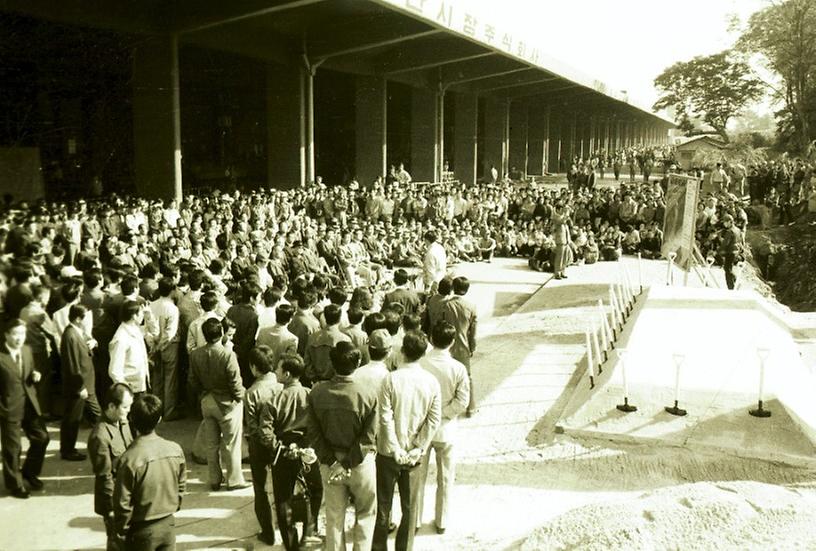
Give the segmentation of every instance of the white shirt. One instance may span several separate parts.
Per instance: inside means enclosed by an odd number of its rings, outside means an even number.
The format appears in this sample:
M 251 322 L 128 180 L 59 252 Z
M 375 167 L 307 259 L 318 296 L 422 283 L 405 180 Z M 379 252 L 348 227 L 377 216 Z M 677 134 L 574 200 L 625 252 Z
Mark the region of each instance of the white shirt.
M 114 383 L 121 382 L 127 383 L 131 388 L 133 392 L 142 392 L 146 391 L 149 378 L 148 365 L 148 358 L 143 333 L 139 327 L 130 323 L 121 323 L 114 336 L 109 346 L 110 357 L 109 374 Z
M 150 303 L 149 307 L 152 314 L 156 321 L 158 331 L 157 340 L 162 346 L 166 344 L 179 341 L 179 320 L 180 316 L 179 309 L 169 297 L 162 297 Z
M 432 283 L 438 283 L 441 279 L 445 277 L 447 270 L 447 258 L 445 250 L 443 246 L 437 242 L 433 242 L 428 248 L 425 254 L 423 262 L 423 280 L 425 284 L 425 288 L 429 289 Z
M 276 326 L 276 314 L 275 312 L 277 305 L 271 307 L 261 306 L 259 305 L 257 309 L 258 317 L 258 330 L 256 333 L 256 338 L 262 328 Z
M 70 307 L 78 302 L 76 301 L 66 305 L 54 313 L 52 317 L 55 332 L 54 334 L 56 350 L 59 351 L 61 346 L 61 338 L 66 328 L 70 325 L 69 315 Z M 85 316 L 82 321 L 82 329 L 87 338 L 92 335 L 93 325 L 93 314 L 91 310 L 87 310 Z
M 433 348 L 419 361 L 421 367 L 433 375 L 439 383 L 441 392 L 442 421 L 432 441 L 437 442 L 451 442 L 455 436 L 456 418 L 466 410 L 469 403 L 470 393 L 470 383 L 465 366 L 460 362 L 452 357 L 449 350 Z
M 359 382 L 364 386 L 373 387 L 378 394 L 381 389 L 383 381 L 388 374 L 389 370 L 384 361 L 377 361 L 371 360 L 371 361 L 355 370 L 352 376 L 354 380 Z
M 216 313 L 211 311 L 212 312 L 206 312 L 191 322 L 189 326 L 186 344 L 186 348 L 189 353 L 198 348 L 207 344 L 202 331 L 202 327 L 204 322 L 209 319 L 221 319 Z

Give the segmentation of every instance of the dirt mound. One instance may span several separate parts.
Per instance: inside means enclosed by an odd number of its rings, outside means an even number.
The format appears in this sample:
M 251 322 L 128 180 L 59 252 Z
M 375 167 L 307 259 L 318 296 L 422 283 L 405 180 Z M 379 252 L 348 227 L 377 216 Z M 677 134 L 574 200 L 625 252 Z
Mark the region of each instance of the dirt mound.
M 730 482 L 716 483 L 704 482 L 659 489 L 625 501 L 584 506 L 564 514 L 534 532 L 520 548 L 525 551 L 549 549 L 565 550 L 702 549 L 816 549 L 816 497 L 809 492 L 754 482 Z
M 746 240 L 751 249 L 755 264 L 764 280 L 770 284 L 777 300 L 795 311 L 816 311 L 816 270 L 813 269 L 816 264 L 816 215 L 810 214 L 802 217 L 793 224 L 765 230 L 748 230 Z

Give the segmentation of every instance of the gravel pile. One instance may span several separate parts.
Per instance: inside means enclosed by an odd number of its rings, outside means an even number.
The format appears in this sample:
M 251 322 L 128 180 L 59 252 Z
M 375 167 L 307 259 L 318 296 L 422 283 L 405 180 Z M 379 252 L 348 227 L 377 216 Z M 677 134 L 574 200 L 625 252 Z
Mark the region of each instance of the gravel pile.
M 521 550 L 637 550 L 642 549 L 689 550 L 816 549 L 816 499 L 808 492 L 800 492 L 796 489 L 753 482 L 731 482 L 719 483 L 703 482 L 658 489 L 625 501 L 584 506 L 562 515 L 535 531 L 521 546 Z

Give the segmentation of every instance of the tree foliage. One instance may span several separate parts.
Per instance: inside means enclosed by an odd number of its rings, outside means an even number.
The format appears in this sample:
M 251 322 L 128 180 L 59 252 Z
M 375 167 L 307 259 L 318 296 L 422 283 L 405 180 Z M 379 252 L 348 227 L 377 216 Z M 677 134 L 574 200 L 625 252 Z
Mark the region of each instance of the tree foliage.
M 654 84 L 662 94 L 654 106 L 655 110 L 674 106 L 676 113 L 676 119 L 681 128 L 687 126 L 691 117 L 698 117 L 708 124 L 727 141 L 726 128 L 728 121 L 750 104 L 762 97 L 764 90 L 762 82 L 754 76 L 749 66 L 744 62 L 735 58 L 729 50 L 713 55 L 696 57 L 689 61 L 677 63 L 668 68 L 654 80 Z
M 790 135 L 800 151 L 806 151 L 811 141 L 816 115 L 816 41 L 816 3 L 812 0 L 787 0 L 783 2 L 776 2 L 752 15 L 737 45 L 741 51 L 760 55 L 766 67 L 780 77 L 783 86 L 774 89 L 775 95 L 785 106 L 780 118 L 780 135 Z

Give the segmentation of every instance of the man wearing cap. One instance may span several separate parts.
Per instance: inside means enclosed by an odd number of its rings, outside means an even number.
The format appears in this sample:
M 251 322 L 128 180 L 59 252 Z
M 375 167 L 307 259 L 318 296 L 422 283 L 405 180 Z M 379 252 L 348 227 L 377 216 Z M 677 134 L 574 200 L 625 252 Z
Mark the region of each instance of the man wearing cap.
M 727 288 L 733 290 L 736 282 L 736 277 L 733 271 L 735 265 L 741 255 L 742 247 L 742 235 L 739 229 L 735 226 L 733 216 L 727 213 L 723 215 L 722 221 L 725 228 L 720 233 L 720 240 L 721 240 L 719 252 L 722 258 Z
M 357 380 L 365 386 L 379 390 L 385 377 L 389 372 L 386 362 L 392 348 L 392 338 L 389 332 L 385 329 L 375 329 L 368 338 L 368 353 L 369 359 L 368 363 L 360 367 L 355 371 L 354 376 Z

